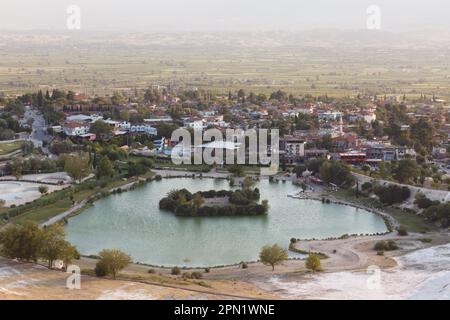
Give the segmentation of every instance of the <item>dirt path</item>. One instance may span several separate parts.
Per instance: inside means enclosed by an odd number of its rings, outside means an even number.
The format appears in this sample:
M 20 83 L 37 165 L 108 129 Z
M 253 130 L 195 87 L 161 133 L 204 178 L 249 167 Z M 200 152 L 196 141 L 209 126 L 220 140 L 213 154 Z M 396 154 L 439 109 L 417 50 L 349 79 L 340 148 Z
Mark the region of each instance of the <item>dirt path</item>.
M 67 290 L 66 283 L 69 274 L 62 272 L 48 269 L 40 265 L 28 263 L 20 263 L 0 257 L 0 300 L 21 299 L 39 299 L 76 300 L 80 299 L 119 300 L 131 299 L 135 300 L 172 299 L 260 299 L 278 298 L 277 296 L 266 293 L 246 283 L 211 281 L 203 281 L 205 288 L 194 282 L 189 282 L 181 280 L 177 280 L 180 284 L 168 284 L 145 280 L 139 280 L 133 281 L 121 279 L 115 280 L 85 276 L 81 276 L 81 290 Z M 169 277 L 160 279 L 170 281 Z
M 83 208 L 86 204 L 88 200 L 86 199 L 85 199 L 71 207 L 70 209 L 58 215 L 51 218 L 45 222 L 41 224 L 40 223 L 40 227 L 47 227 L 59 222 L 65 218 L 69 216 L 75 212 Z

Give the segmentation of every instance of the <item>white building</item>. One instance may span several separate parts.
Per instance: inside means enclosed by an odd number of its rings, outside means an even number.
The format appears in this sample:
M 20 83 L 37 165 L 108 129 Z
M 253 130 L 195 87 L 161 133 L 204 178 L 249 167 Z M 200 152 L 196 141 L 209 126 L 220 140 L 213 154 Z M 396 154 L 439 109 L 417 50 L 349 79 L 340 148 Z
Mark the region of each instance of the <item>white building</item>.
M 202 129 L 206 128 L 205 122 L 202 120 L 185 120 L 184 123 L 184 127 L 187 128 L 198 129 Z
M 290 137 L 285 139 L 284 144 L 285 153 L 287 156 L 300 157 L 304 157 L 305 153 L 305 143 L 306 142 L 301 139 L 293 138 L 294 137 Z
M 334 121 L 339 119 L 343 116 L 342 112 L 321 112 L 323 113 L 319 113 L 318 116 L 319 120 Z
M 148 124 L 139 124 L 137 125 L 131 125 L 129 131 L 129 132 L 134 133 L 144 133 L 144 134 L 156 136 L 157 134 L 157 129 Z
M 63 127 L 63 131 L 65 135 L 70 136 L 79 136 L 84 135 L 88 133 L 90 128 L 88 124 L 77 122 L 71 121 L 73 122 L 66 122 Z
M 102 119 L 104 118 L 100 115 L 88 115 L 78 114 L 80 115 L 75 115 L 67 116 L 66 119 L 67 121 L 72 122 L 72 121 L 77 122 L 88 122 L 92 123 Z

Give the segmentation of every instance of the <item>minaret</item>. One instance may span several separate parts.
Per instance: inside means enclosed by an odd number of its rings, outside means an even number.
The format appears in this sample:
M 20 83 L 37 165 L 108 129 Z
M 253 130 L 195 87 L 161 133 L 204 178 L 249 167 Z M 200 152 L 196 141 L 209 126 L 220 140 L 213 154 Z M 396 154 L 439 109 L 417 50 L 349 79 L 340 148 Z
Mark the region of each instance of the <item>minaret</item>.
M 343 136 L 344 132 L 343 134 L 343 117 L 341 113 L 340 120 L 340 124 L 339 128 L 340 132 L 340 136 Z

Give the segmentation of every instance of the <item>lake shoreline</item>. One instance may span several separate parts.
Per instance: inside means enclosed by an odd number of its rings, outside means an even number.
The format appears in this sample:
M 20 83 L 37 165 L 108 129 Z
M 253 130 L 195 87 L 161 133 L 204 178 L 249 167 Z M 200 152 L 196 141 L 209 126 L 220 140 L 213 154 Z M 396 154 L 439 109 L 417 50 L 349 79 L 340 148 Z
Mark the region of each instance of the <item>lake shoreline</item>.
M 256 258 L 255 254 L 251 254 L 255 257 L 252 259 L 247 259 L 244 257 L 239 257 L 235 260 L 224 264 L 222 263 L 208 263 L 208 262 L 197 264 L 186 263 L 186 264 L 179 262 L 180 263 L 170 261 L 162 264 L 158 262 L 156 263 L 147 260 L 153 260 L 151 259 L 146 259 L 147 261 L 137 258 L 134 259 L 137 264 L 146 265 L 150 267 L 159 267 L 172 268 L 174 265 L 183 267 L 187 269 L 206 268 L 218 268 L 226 266 L 236 266 L 243 262 L 249 263 L 256 262 Z M 215 174 L 204 176 L 206 175 L 200 174 L 195 174 L 195 178 L 193 180 L 193 175 L 191 172 L 181 171 L 166 171 L 154 170 L 154 174 L 157 175 L 159 174 L 165 180 L 187 178 L 192 181 L 197 180 L 196 184 L 201 186 L 203 184 L 199 180 L 203 178 L 207 179 L 210 181 L 213 179 L 224 180 L 219 184 L 222 186 L 229 185 L 224 181 L 228 178 L 219 173 L 219 177 Z M 371 232 L 370 228 L 363 228 L 359 233 L 349 232 L 350 235 L 364 235 L 368 236 L 373 235 L 381 235 L 387 233 L 386 228 L 382 228 L 377 231 L 375 230 Z M 347 230 L 342 230 L 344 231 L 342 234 L 338 232 L 330 233 L 328 237 L 327 231 L 323 231 L 323 236 L 308 236 L 311 240 L 321 238 L 325 239 L 336 238 L 345 235 Z M 141 186 L 145 186 L 149 185 L 148 181 L 141 180 L 143 181 L 138 181 L 130 185 L 125 185 L 129 188 L 121 188 L 124 189 L 129 189 L 127 190 L 136 189 L 138 193 Z M 287 231 L 289 232 L 284 232 L 280 231 L 279 235 L 280 234 L 284 240 L 281 244 L 285 244 L 287 249 L 290 237 L 286 238 L 288 236 L 296 236 L 295 232 Z M 282 192 L 285 197 L 287 197 L 289 193 L 292 193 L 292 191 L 298 189 L 288 184 L 282 184 L 283 186 Z M 80 249 L 81 253 L 85 256 L 95 256 L 96 252 L 96 249 L 87 251 Z M 264 185 L 269 186 L 272 188 L 276 188 L 281 187 L 276 183 L 268 183 L 268 179 L 262 179 L 265 180 Z M 70 218 L 75 218 L 73 217 L 78 216 L 86 210 L 90 208 L 90 206 L 86 206 L 86 207 L 78 211 L 74 215 L 70 215 Z M 94 200 L 99 200 L 104 198 L 108 198 L 110 195 L 117 194 L 121 194 L 122 192 L 115 192 L 110 191 L 108 195 Z M 185 261 L 186 260 L 190 262 L 191 259 L 195 260 L 195 255 L 191 256 L 187 252 Z M 364 218 L 362 221 L 366 221 L 364 215 L 371 213 L 368 209 L 367 212 L 362 212 L 357 215 Z M 304 217 L 308 217 L 307 211 L 302 210 Z M 256 246 L 252 252 L 258 252 L 260 249 L 260 247 L 256 248 Z M 291 259 L 295 260 L 299 259 L 293 254 Z M 305 210 L 309 210 L 307 208 L 313 204 L 308 204 L 310 205 L 306 205 Z M 345 207 L 340 203 L 336 203 L 335 205 Z M 152 182 L 154 183 L 158 183 L 153 177 Z M 189 217 L 186 223 L 191 224 Z M 317 203 L 318 199 L 310 199 Z M 323 207 L 319 205 L 314 205 L 313 208 L 318 207 L 316 206 Z M 160 186 L 156 186 L 156 190 L 159 190 Z M 221 260 L 225 260 L 224 262 L 231 259 L 218 259 Z M 341 220 L 337 214 L 336 219 Z M 341 213 L 348 212 L 348 211 L 345 210 Z M 88 246 L 85 242 L 84 247 Z M 207 182 L 207 184 L 211 184 L 212 182 Z M 285 212 L 280 210 L 277 212 Z M 368 221 L 372 221 L 370 217 Z M 109 212 L 110 208 L 106 210 Z M 330 212 L 330 211 L 326 209 L 324 210 Z M 155 186 L 151 187 L 155 189 Z M 289 225 L 288 223 L 283 225 Z M 357 207 L 355 206 L 349 206 L 352 207 Z M 364 208 L 359 208 L 364 210 Z M 367 231 L 362 231 L 365 229 Z M 95 204 L 92 206 L 95 207 Z M 133 255 L 133 252 L 130 253 Z M 127 211 L 131 209 L 127 209 Z M 279 236 L 276 238 L 280 238 Z M 155 259 L 156 261 L 159 259 Z M 270 200 L 269 203 L 270 206 Z M 77 245 L 77 243 L 74 244 Z

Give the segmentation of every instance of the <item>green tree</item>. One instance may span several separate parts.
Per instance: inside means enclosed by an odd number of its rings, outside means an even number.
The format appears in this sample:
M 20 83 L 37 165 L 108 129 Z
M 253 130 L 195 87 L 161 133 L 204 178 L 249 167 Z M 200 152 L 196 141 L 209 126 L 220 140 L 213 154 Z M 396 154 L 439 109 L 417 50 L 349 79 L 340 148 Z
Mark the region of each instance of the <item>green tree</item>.
M 312 271 L 314 272 L 323 270 L 321 268 L 321 263 L 320 259 L 318 255 L 311 252 L 305 262 L 305 265 L 307 269 Z
M 340 162 L 334 161 L 324 161 L 320 169 L 320 176 L 323 181 L 330 183 L 330 182 L 340 186 L 351 186 L 354 180 L 352 175 L 348 166 Z
M 253 177 L 246 176 L 248 177 L 245 177 L 242 183 L 242 188 L 245 190 L 249 190 L 255 185 L 255 181 L 251 178 Z
M 300 176 L 301 178 L 303 174 L 307 169 L 305 165 L 298 165 L 293 169 L 293 174 L 294 172 L 299 179 Z
M 89 158 L 84 154 L 80 154 L 77 156 L 66 156 L 64 159 L 64 169 L 68 174 L 68 175 L 76 181 L 80 181 L 89 174 L 90 170 Z
M 96 175 L 98 179 L 102 177 L 110 177 L 114 175 L 114 169 L 112 164 L 108 157 L 104 156 L 103 156 L 100 161 L 99 164 L 96 169 Z
M 406 200 L 410 197 L 411 193 L 410 189 L 408 187 L 391 184 L 386 187 L 384 186 L 374 186 L 374 192 L 379 198 L 380 202 L 387 205 L 391 205 L 397 203 L 401 203 Z
M 48 192 L 48 187 L 46 186 L 41 185 L 40 187 L 39 185 L 38 191 L 43 195 L 47 194 Z
M 270 265 L 272 268 L 273 271 L 275 269 L 275 265 L 281 264 L 284 261 L 288 259 L 288 251 L 275 244 L 271 246 L 264 246 L 261 251 L 259 256 L 261 261 L 264 265 Z
M 34 223 L 27 223 L 24 225 L 8 225 L 0 234 L 1 255 L 12 259 L 16 259 L 24 261 L 32 261 L 37 262 L 42 245 L 43 237 L 43 231 Z
M 13 162 L 11 166 L 11 173 L 18 181 L 22 176 L 23 170 L 23 166 L 22 161 L 16 158 Z
M 398 164 L 394 172 L 395 179 L 399 182 L 402 183 L 406 183 L 416 179 L 418 175 L 418 170 L 417 165 L 415 161 L 410 159 L 406 159 L 398 162 Z
M 244 170 L 242 166 L 237 165 L 233 165 L 228 168 L 228 170 L 229 172 L 234 175 L 239 177 L 244 175 Z
M 433 125 L 429 121 L 421 118 L 418 122 L 412 124 L 410 132 L 411 138 L 415 143 L 416 150 L 420 150 L 420 148 L 425 148 L 429 152 L 430 152 L 435 143 L 434 138 L 434 133 L 435 131 Z
M 198 209 L 199 208 L 203 205 L 205 201 L 203 197 L 202 197 L 200 193 L 196 193 L 193 198 L 192 201 L 194 208 Z
M 48 261 L 48 267 L 51 268 L 56 260 L 64 258 L 64 253 L 67 248 L 69 244 L 65 239 L 65 234 L 63 226 L 59 224 L 54 224 L 44 229 L 42 235 L 42 240 L 40 252 L 41 257 Z
M 118 250 L 107 250 L 105 249 L 99 253 L 100 259 L 97 264 L 96 267 L 97 270 L 102 270 L 105 275 L 112 275 L 114 280 L 118 272 L 128 266 L 131 262 L 131 258 L 129 255 Z
M 102 120 L 98 120 L 91 125 L 90 130 L 91 133 L 94 133 L 99 140 L 103 139 L 104 137 L 110 135 L 112 131 L 112 129 L 110 125 L 106 123 Z
M 59 258 L 60 259 L 62 260 L 64 265 L 64 269 L 67 270 L 68 265 L 74 260 L 76 260 L 80 259 L 80 254 L 76 248 L 76 247 L 72 245 L 68 242 L 66 242 Z

